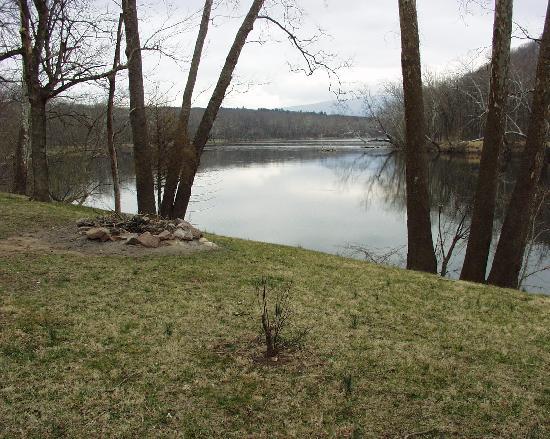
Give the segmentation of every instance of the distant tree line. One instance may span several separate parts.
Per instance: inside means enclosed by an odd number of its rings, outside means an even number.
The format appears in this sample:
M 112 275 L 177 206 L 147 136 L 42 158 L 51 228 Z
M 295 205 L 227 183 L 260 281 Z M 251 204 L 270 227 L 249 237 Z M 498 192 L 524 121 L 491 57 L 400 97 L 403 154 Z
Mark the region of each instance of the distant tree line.
M 432 143 L 458 148 L 461 142 L 482 139 L 487 119 L 490 88 L 490 65 L 486 64 L 474 70 L 460 70 L 456 72 L 438 75 L 425 73 L 423 81 L 424 110 L 427 136 Z M 539 45 L 532 41 L 511 51 L 505 117 L 505 144 L 512 144 L 525 139 L 529 123 L 531 99 L 535 81 L 535 74 L 539 50 Z M 379 134 L 398 147 L 404 147 L 405 138 L 404 98 L 402 85 L 398 83 L 385 83 L 383 87 L 385 92 L 376 99 L 372 99 L 368 94 L 364 96 L 368 116 L 375 117 Z
M 373 135 L 377 132 L 371 118 L 308 112 L 294 112 L 285 110 L 221 108 L 211 131 L 209 141 L 216 143 L 239 141 L 340 138 L 349 138 Z M 106 135 L 105 105 L 80 105 L 69 102 L 56 101 L 47 107 L 47 140 L 51 152 L 73 151 L 77 149 L 97 149 L 99 153 L 105 151 Z M 17 139 L 21 108 L 19 100 L 20 93 L 4 89 L 0 94 L 0 120 L 2 121 L 0 145 L 4 161 L 13 156 Z M 159 142 L 161 149 L 174 141 L 175 127 L 179 109 L 174 107 L 152 105 L 145 108 L 154 151 Z M 115 138 L 119 145 L 132 143 L 132 135 L 129 125 L 128 109 L 123 107 L 114 107 L 113 112 Z M 204 108 L 192 108 L 189 121 L 190 133 L 195 134 L 204 111 Z

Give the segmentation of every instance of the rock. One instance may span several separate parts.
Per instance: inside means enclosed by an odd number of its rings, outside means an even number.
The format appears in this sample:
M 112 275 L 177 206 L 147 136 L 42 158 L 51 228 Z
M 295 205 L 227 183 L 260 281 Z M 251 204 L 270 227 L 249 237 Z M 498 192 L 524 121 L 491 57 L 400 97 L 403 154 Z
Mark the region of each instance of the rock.
M 164 241 L 172 239 L 172 234 L 170 231 L 166 230 L 165 230 L 158 234 L 158 238 L 162 241 Z
M 199 240 L 200 243 L 204 243 L 209 242 L 207 238 L 201 237 Z
M 177 229 L 176 225 L 172 223 L 167 223 L 165 227 L 165 230 L 167 230 L 172 233 Z
M 111 237 L 110 233 L 108 229 L 103 227 L 95 227 L 86 231 L 86 235 L 88 239 L 93 240 L 99 240 L 102 242 L 104 242 L 111 239 Z
M 190 231 L 193 237 L 193 239 L 200 239 L 203 235 L 201 231 L 188 222 L 181 219 L 176 219 L 177 225 L 177 229 L 188 231 Z
M 132 238 L 137 238 L 138 234 L 134 233 L 130 233 L 125 231 L 125 232 L 120 234 L 120 237 L 125 240 L 128 240 Z
M 213 249 L 218 248 L 217 244 L 216 244 L 212 242 L 208 241 L 206 242 L 202 242 L 202 244 L 204 247 L 211 248 Z
M 160 240 L 157 236 L 153 236 L 150 232 L 147 232 L 143 233 L 137 237 L 138 242 L 145 247 L 150 248 L 158 248 L 160 244 Z
M 164 229 L 162 226 L 154 224 L 150 224 L 143 227 L 142 228 L 143 232 L 147 231 L 151 233 L 152 234 L 157 234 L 161 233 Z
M 186 221 L 179 219 L 176 220 L 177 226 L 177 228 L 184 229 L 191 229 L 193 226 L 189 223 Z
M 193 239 L 193 235 L 191 231 L 192 230 L 181 229 L 183 228 L 178 228 L 173 234 L 174 238 L 181 240 L 188 241 L 192 241 Z
M 135 224 L 138 225 L 146 223 L 146 222 L 148 222 L 143 219 L 145 218 L 140 215 L 134 215 L 131 219 L 130 221 Z
M 136 238 L 138 237 L 132 236 L 126 241 L 126 245 L 139 245 L 140 243 L 140 241 Z
M 76 223 L 78 227 L 93 227 L 94 225 L 94 221 L 86 218 L 81 218 L 83 219 L 79 219 Z
M 198 229 L 192 226 L 191 229 L 190 229 L 194 239 L 198 239 L 202 238 L 203 235 L 201 231 Z

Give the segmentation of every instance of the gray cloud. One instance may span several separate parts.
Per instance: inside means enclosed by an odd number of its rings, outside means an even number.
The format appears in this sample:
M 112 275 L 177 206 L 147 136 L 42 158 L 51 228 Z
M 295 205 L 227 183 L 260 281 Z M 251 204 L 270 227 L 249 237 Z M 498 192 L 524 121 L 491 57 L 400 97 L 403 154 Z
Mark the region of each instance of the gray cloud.
M 316 24 L 331 36 L 318 45 L 328 52 L 338 54 L 340 59 L 353 58 L 353 66 L 341 72 L 342 79 L 351 86 L 361 84 L 375 86 L 382 81 L 400 78 L 400 52 L 397 0 L 303 0 L 299 2 L 307 13 L 303 20 L 303 27 L 298 31 L 304 38 L 313 33 Z M 331 99 L 328 77 L 320 72 L 310 77 L 289 71 L 288 62 L 295 64 L 301 59 L 281 32 L 265 23 L 257 23 L 250 40 L 269 36 L 269 40 L 263 44 L 251 42 L 245 48 L 238 66 L 235 91 L 226 98 L 224 106 L 267 107 L 278 107 L 309 103 Z M 470 61 L 477 65 L 486 59 L 491 42 L 493 11 L 473 5 L 467 13 L 458 0 L 418 0 L 423 68 L 433 71 L 443 71 Z M 205 105 L 244 11 L 248 6 L 249 1 L 241 0 L 239 10 L 220 8 L 209 35 L 205 56 L 199 72 L 197 91 L 207 90 L 195 99 L 195 105 Z M 147 54 L 146 66 L 149 88 L 158 83 L 178 105 L 186 76 L 186 65 Z M 164 21 L 176 22 L 201 9 L 202 0 L 185 1 L 186 7 L 180 7 L 179 2 L 166 6 L 165 2 L 143 9 L 142 14 L 146 20 L 142 26 L 144 36 L 150 33 Z M 514 20 L 536 36 L 542 31 L 546 2 L 542 0 L 522 0 L 516 2 Z M 180 57 L 189 57 L 192 51 L 196 31 L 194 27 L 166 41 L 169 46 L 173 46 Z M 520 45 L 523 40 L 515 39 L 513 45 Z M 232 15 L 237 17 L 231 20 L 224 16 Z

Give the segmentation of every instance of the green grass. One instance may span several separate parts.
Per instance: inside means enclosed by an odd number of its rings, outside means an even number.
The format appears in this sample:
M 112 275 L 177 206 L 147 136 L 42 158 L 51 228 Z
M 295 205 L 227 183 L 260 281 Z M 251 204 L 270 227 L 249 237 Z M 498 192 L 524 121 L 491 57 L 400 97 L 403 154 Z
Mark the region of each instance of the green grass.
M 288 437 L 403 437 L 411 433 L 426 432 L 416 437 L 515 437 L 542 438 L 550 436 L 550 298 L 460 282 L 294 248 L 209 235 L 223 250 L 186 256 L 138 258 L 90 256 L 55 253 L 9 253 L 0 255 L 0 437 L 221 437 L 225 438 Z M 268 365 L 255 361 L 263 349 L 258 340 L 260 321 L 254 286 L 262 274 L 293 282 L 292 295 L 295 329 L 310 328 L 302 349 L 283 354 L 279 365 Z M 55 204 L 30 203 L 19 197 L 0 195 L 0 237 L 21 232 L 29 227 L 48 227 L 87 215 L 91 211 Z
M 95 215 L 98 210 L 89 208 L 70 205 L 61 205 L 53 203 L 28 203 L 28 198 L 17 195 L 7 194 L 0 192 L 0 240 L 12 235 L 29 232 L 35 232 L 39 230 L 56 226 L 83 217 Z

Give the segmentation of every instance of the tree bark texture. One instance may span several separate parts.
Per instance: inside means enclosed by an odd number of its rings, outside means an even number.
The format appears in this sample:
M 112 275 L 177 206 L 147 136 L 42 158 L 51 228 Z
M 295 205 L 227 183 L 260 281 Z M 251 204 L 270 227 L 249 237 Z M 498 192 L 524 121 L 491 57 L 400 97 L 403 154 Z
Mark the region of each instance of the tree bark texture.
M 200 158 L 218 112 L 232 78 L 233 73 L 247 38 L 252 29 L 265 0 L 254 0 L 238 31 L 228 54 L 214 90 L 199 125 L 192 144 L 185 147 L 185 159 L 181 171 L 179 184 L 173 209 L 172 216 L 183 218 L 187 210 L 191 194 L 192 185 L 200 162 Z
M 49 189 L 49 174 L 46 149 L 46 100 L 35 96 L 31 97 L 31 147 L 32 163 L 33 185 L 33 193 L 32 198 L 37 201 L 51 201 Z
M 14 163 L 14 171 L 13 192 L 18 194 L 25 195 L 27 191 L 28 165 L 28 159 L 30 151 L 30 132 L 29 125 L 30 109 L 27 91 L 26 81 L 23 78 L 22 85 L 21 116 L 21 120 L 17 145 L 16 148 Z
M 113 184 L 114 204 L 114 209 L 116 213 L 121 213 L 121 204 L 120 183 L 117 153 L 115 143 L 114 122 L 113 118 L 114 100 L 116 88 L 116 71 L 114 71 L 108 78 L 109 85 L 107 107 L 107 119 L 106 123 L 107 127 L 107 146 L 110 159 L 111 175 Z M 122 34 L 123 14 L 120 14 L 119 19 L 113 64 L 113 71 L 120 64 L 120 50 Z
M 406 164 L 407 231 L 408 240 L 407 263 L 407 269 L 437 273 L 437 264 L 431 231 L 430 204 L 428 189 L 428 169 L 426 159 L 426 133 L 423 98 L 419 38 L 416 4 L 416 0 L 399 0 L 399 8 L 402 50 L 401 55 L 405 109 L 406 133 L 406 144 L 405 148 Z
M 38 17 L 38 23 L 36 32 L 33 36 L 35 40 L 34 47 L 32 43 L 30 25 L 31 15 L 27 0 L 19 0 L 19 8 L 21 24 L 20 32 L 22 47 L 23 75 L 27 90 L 30 107 L 31 131 L 31 151 L 33 182 L 32 199 L 39 201 L 51 201 L 49 189 L 49 179 L 46 144 L 46 110 L 47 96 L 42 91 L 39 72 L 42 54 L 48 30 L 47 26 L 49 21 L 49 11 L 46 3 L 42 0 L 35 1 Z
M 167 172 L 162 203 L 160 207 L 160 212 L 163 217 L 173 217 L 174 199 L 183 163 L 189 152 L 184 150 L 194 150 L 194 147 L 190 143 L 188 128 L 193 92 L 195 86 L 203 48 L 207 33 L 213 0 L 206 0 L 204 5 L 202 17 L 188 76 L 176 129 L 175 140 L 170 152 L 170 158 L 167 165 Z
M 145 214 L 156 214 L 154 183 L 151 162 L 151 155 L 144 99 L 144 92 L 141 49 L 139 33 L 136 0 L 123 0 L 122 4 L 126 38 L 126 53 L 128 61 L 129 90 L 130 102 L 130 120 L 134 149 L 134 163 L 135 169 L 138 212 Z
M 545 159 L 545 143 L 548 124 L 550 120 L 550 2 L 548 2 L 545 24 L 540 47 L 530 121 L 525 147 L 516 183 L 506 215 L 488 281 L 492 284 L 504 287 L 518 288 L 518 277 L 521 269 L 528 236 L 529 227 L 534 211 L 537 189 Z
M 482 152 L 469 236 L 465 258 L 460 278 L 465 280 L 484 283 L 493 232 L 493 224 L 498 180 L 499 158 L 504 139 L 505 127 L 505 109 L 507 97 L 507 79 L 509 67 L 513 4 L 513 0 L 496 0 L 494 21 L 490 89 L 487 120 L 485 130 Z

